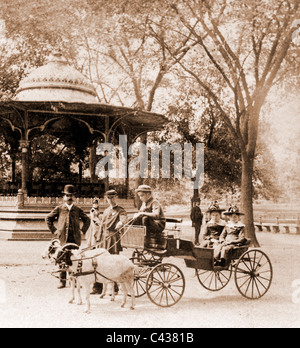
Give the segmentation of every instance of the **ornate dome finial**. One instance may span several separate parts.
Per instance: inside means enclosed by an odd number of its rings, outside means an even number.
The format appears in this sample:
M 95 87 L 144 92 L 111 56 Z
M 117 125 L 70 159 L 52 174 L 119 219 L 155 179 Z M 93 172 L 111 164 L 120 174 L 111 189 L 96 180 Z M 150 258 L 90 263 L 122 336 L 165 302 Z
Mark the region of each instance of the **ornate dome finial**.
M 48 63 L 52 62 L 57 63 L 62 63 L 67 64 L 67 61 L 62 52 L 60 49 L 55 49 L 57 50 L 53 50 L 53 51 L 49 56 L 47 60 Z

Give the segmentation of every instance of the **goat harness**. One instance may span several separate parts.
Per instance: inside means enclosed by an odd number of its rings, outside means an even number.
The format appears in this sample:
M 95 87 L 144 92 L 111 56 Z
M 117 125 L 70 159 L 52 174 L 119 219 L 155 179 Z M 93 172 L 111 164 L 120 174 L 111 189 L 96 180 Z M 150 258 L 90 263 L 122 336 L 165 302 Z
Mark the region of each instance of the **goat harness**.
M 72 260 L 74 261 L 78 261 L 78 263 L 76 273 L 72 274 L 72 276 L 77 278 L 77 277 L 89 275 L 94 274 L 95 276 L 95 282 L 97 282 L 97 275 L 111 282 L 113 282 L 113 280 L 107 277 L 101 273 L 97 271 L 98 263 L 96 259 L 96 257 L 101 255 L 103 254 L 100 254 L 93 257 L 88 258 L 84 258 L 77 260 Z M 83 271 L 83 261 L 88 259 L 92 259 L 92 264 L 93 270 L 87 271 Z

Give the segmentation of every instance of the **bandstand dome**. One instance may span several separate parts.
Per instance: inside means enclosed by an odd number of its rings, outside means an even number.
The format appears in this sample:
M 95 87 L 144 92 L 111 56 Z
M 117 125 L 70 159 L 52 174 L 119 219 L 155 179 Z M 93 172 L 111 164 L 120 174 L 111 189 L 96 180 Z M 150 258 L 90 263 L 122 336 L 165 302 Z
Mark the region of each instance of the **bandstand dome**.
M 92 104 L 98 102 L 95 89 L 92 83 L 82 74 L 74 68 L 67 64 L 67 61 L 59 54 L 54 54 L 49 60 L 47 64 L 34 70 L 20 82 L 15 99 L 17 101 L 32 101 L 37 102 L 50 101 L 54 102 L 85 103 Z
M 12 203 L 0 199 L 0 238 L 11 239 L 35 239 L 52 238 L 45 226 L 45 217 L 43 209 L 49 212 L 53 207 L 52 199 L 61 194 L 63 183 L 55 181 L 35 182 L 28 175 L 28 170 L 31 159 L 31 140 L 46 133 L 51 134 L 75 146 L 78 156 L 84 156 L 84 150 L 89 150 L 91 154 L 90 160 L 96 158 L 92 150 L 98 142 L 105 142 L 112 143 L 117 142 L 118 135 L 127 135 L 129 147 L 140 136 L 148 132 L 160 130 L 168 122 L 167 118 L 163 115 L 130 107 L 103 104 L 98 100 L 96 91 L 91 81 L 74 68 L 67 64 L 66 60 L 59 53 L 55 53 L 46 65 L 36 68 L 20 82 L 14 99 L 0 102 L 0 133 L 6 136 L 15 152 L 19 152 L 21 160 L 21 179 L 17 182 L 13 169 L 8 189 L 0 186 L 4 195 L 17 195 L 17 200 Z M 100 181 L 87 183 L 82 180 L 82 158 L 80 158 L 77 185 L 77 192 L 84 197 L 100 197 L 109 186 L 109 179 L 104 182 Z M 129 197 L 129 177 L 127 176 L 125 184 L 119 189 L 124 198 Z M 51 200 L 46 203 L 39 201 L 39 197 L 47 197 L 51 195 Z M 36 204 L 24 198 L 36 198 Z M 89 210 L 85 203 L 81 202 L 82 206 Z M 15 159 L 11 166 L 15 167 Z

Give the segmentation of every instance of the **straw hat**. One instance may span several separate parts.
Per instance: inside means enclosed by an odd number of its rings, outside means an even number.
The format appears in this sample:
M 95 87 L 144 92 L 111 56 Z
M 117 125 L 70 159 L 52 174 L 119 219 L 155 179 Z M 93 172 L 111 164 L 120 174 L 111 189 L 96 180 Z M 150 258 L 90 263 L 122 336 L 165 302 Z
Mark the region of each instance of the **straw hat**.
M 152 192 L 152 190 L 150 186 L 146 185 L 141 185 L 134 191 L 139 192 Z

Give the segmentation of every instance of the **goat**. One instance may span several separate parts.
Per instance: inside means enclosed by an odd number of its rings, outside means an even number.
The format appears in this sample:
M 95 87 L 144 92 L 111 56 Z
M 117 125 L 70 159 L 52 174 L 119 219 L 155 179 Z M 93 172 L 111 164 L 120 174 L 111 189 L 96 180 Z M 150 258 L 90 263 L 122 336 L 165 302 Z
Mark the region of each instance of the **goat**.
M 57 257 L 58 253 L 62 248 L 59 239 L 53 239 L 50 244 L 44 251 L 42 254 L 42 258 L 44 259 L 49 258 L 50 262 L 54 263 L 59 266 L 59 271 L 56 272 L 59 272 L 64 271 L 66 267 L 63 261 L 64 260 L 59 260 Z M 72 243 L 67 243 L 69 244 L 65 244 L 63 248 L 66 249 L 79 249 L 79 245 Z M 69 271 L 68 273 L 67 271 L 69 281 L 71 285 L 72 289 L 74 289 L 76 285 L 76 280 L 72 278 L 72 276 Z
M 84 289 L 86 302 L 85 305 L 85 312 L 90 312 L 90 292 L 92 284 L 97 280 L 97 282 L 105 284 L 113 282 L 116 282 L 120 284 L 123 291 L 123 298 L 121 307 L 125 306 L 127 299 L 127 295 L 130 294 L 131 298 L 131 304 L 130 308 L 134 310 L 135 303 L 135 299 L 133 287 L 134 283 L 134 265 L 129 259 L 122 255 L 112 255 L 105 249 L 97 248 L 99 249 L 88 250 L 83 252 L 79 250 L 70 250 L 65 246 L 58 252 L 58 258 L 63 258 L 68 270 L 73 278 L 76 278 L 78 299 L 77 304 L 81 304 L 82 303 L 80 291 L 81 285 Z M 72 281 L 72 299 L 68 302 L 72 303 L 75 299 L 75 283 Z
M 99 249 L 88 250 L 83 252 L 79 250 L 77 245 L 70 243 L 61 247 L 59 240 L 53 239 L 41 257 L 48 258 L 52 261 L 65 267 L 70 276 L 72 296 L 68 303 L 74 303 L 75 299 L 75 290 L 77 287 L 77 304 L 82 304 L 80 289 L 81 285 L 84 288 L 86 301 L 85 312 L 89 312 L 90 308 L 90 289 L 96 278 L 98 283 L 103 283 L 103 292 L 99 298 L 104 297 L 108 283 L 116 282 L 120 284 L 123 291 L 123 299 L 121 307 L 125 307 L 128 293 L 131 295 L 131 309 L 134 309 L 135 303 L 135 299 L 133 287 L 134 283 L 134 265 L 129 259 L 121 255 L 112 255 L 105 249 Z M 114 299 L 114 290 L 112 296 L 112 302 Z

